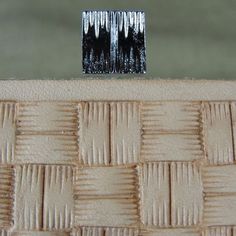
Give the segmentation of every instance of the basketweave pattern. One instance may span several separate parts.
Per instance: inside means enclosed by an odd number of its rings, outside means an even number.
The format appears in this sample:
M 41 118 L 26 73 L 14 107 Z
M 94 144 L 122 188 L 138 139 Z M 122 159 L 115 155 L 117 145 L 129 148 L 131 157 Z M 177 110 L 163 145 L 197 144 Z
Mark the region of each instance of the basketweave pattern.
M 85 101 L 71 102 L 17 102 L 0 101 L 0 235 L 27 236 L 105 236 L 181 236 L 236 236 L 236 167 L 235 163 L 236 127 L 236 102 L 186 102 L 144 102 L 131 101 L 89 102 Z

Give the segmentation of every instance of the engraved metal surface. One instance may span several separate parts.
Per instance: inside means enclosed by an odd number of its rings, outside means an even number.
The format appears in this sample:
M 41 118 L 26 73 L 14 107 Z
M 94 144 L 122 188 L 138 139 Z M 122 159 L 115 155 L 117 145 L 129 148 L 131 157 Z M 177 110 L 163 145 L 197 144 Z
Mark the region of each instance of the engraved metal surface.
M 144 12 L 139 12 L 129 11 L 125 12 L 121 11 L 85 11 L 82 18 L 83 24 L 82 34 L 83 34 L 82 46 L 83 50 L 83 72 L 88 74 L 92 73 L 145 73 L 146 71 L 145 33 L 145 16 Z

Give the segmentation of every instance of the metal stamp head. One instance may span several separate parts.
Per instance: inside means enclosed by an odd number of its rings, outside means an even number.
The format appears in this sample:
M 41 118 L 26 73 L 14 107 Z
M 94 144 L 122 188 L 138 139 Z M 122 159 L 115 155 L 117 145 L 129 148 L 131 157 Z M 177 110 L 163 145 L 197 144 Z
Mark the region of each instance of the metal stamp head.
M 138 11 L 85 11 L 82 16 L 83 26 L 82 33 L 83 37 L 82 41 L 83 57 L 83 72 L 88 74 L 109 73 L 146 73 L 146 59 L 145 36 L 145 16 L 144 12 Z

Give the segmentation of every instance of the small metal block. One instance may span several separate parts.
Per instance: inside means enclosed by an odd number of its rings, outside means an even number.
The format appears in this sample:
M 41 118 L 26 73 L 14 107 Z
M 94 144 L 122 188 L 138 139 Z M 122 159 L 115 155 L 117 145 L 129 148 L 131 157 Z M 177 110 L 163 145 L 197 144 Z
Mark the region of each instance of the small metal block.
M 82 33 L 83 37 L 82 41 L 83 57 L 83 72 L 87 74 L 116 73 L 146 73 L 146 59 L 145 36 L 145 16 L 144 12 L 138 11 L 84 11 L 82 16 L 83 26 Z

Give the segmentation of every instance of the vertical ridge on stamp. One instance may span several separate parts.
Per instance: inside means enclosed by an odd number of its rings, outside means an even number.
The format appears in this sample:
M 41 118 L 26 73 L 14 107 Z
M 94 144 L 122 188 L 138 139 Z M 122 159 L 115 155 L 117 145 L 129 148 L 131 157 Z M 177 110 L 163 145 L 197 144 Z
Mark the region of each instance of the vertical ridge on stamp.
M 233 150 L 233 140 L 232 133 L 230 108 L 228 102 L 203 102 L 203 109 L 204 131 L 204 138 L 208 160 L 209 164 L 228 164 L 233 163 L 234 159 Z
M 106 236 L 105 232 L 105 228 L 101 227 L 81 227 L 77 229 L 74 229 L 72 232 L 72 236 Z
M 105 232 L 105 236 L 137 236 L 139 235 L 139 231 L 137 229 L 131 228 L 107 228 Z
M 85 34 L 88 34 L 89 27 L 95 26 L 94 28 L 95 32 L 95 36 L 98 38 L 99 37 L 100 29 L 101 28 L 105 28 L 108 33 L 110 30 L 110 20 L 108 11 L 89 11 L 87 12 L 83 12 L 82 21 L 83 19 L 83 29 Z
M 14 175 L 14 171 L 12 167 L 8 166 L 0 166 L 0 228 L 10 228 L 12 225 L 13 221 L 12 217 L 13 213 L 13 195 Z
M 161 228 L 163 229 L 158 229 L 142 230 L 140 234 L 138 235 L 143 236 L 203 236 L 200 231 L 199 229 L 195 228 L 166 228 L 168 229 Z
M 73 167 L 69 166 L 45 166 L 45 177 L 44 198 L 44 202 L 43 207 L 44 205 L 43 214 L 44 215 L 43 228 L 46 230 L 52 230 L 56 229 L 60 230 L 65 229 L 70 229 L 73 225 L 73 216 L 74 218 L 73 209 L 73 189 L 72 185 L 73 171 Z M 56 198 L 59 198 L 60 200 L 55 201 Z
M 172 216 L 172 226 L 187 226 L 196 225 L 200 224 L 202 219 L 203 203 L 203 193 L 202 195 L 203 190 L 200 170 L 198 166 L 191 162 L 171 162 L 171 182 L 172 188 L 171 192 L 172 198 L 171 206 Z
M 0 230 L 0 236 L 12 236 L 12 234 L 10 234 L 10 232 L 6 230 Z
M 125 12 L 113 11 L 112 14 L 116 17 L 118 18 L 117 27 L 116 31 L 122 32 L 124 31 L 125 38 L 127 38 L 129 33 L 129 27 L 133 28 L 136 34 L 140 33 L 144 33 L 145 27 L 145 16 L 144 12 L 130 12 L 132 11 Z M 95 36 L 98 38 L 100 33 L 100 29 L 101 29 L 105 28 L 107 32 L 110 32 L 111 28 L 115 26 L 110 26 L 110 24 L 112 20 L 110 16 L 108 11 L 86 11 L 82 13 L 83 28 L 84 34 L 88 34 L 89 28 L 90 27 L 94 27 Z
M 10 236 L 71 236 L 70 232 L 54 231 L 27 231 L 29 232 L 25 231 L 14 231 L 16 232 L 11 232 Z
M 210 227 L 203 232 L 203 236 L 234 236 L 234 234 L 232 234 L 232 227 L 229 227 L 223 226 L 221 227 Z
M 139 236 L 138 231 L 137 229 L 129 228 L 121 228 L 103 227 L 80 227 L 80 228 L 75 230 L 72 232 L 72 236 Z
M 170 217 L 169 212 L 170 214 L 170 202 L 169 195 L 170 197 L 169 190 L 170 192 L 169 185 L 169 163 L 159 162 L 161 163 L 149 163 L 143 164 L 141 172 L 141 188 L 141 219 L 144 225 L 151 226 L 167 227 L 170 223 L 169 221 Z
M 229 105 L 231 105 L 230 109 L 231 113 L 231 117 L 232 131 L 233 141 L 234 157 L 236 156 L 236 102 L 233 102 Z
M 95 164 L 103 164 L 108 165 L 110 158 L 109 147 L 110 143 L 109 139 L 109 104 L 100 102 L 91 102 L 87 103 L 83 103 L 79 104 L 79 132 L 78 136 L 79 140 L 79 159 L 81 163 L 89 165 Z
M 42 227 L 42 217 L 43 212 L 42 208 L 43 188 L 43 177 L 44 171 L 43 166 L 39 165 L 21 165 L 16 167 L 16 175 L 15 200 L 14 219 L 15 225 L 14 223 L 14 228 L 18 230 L 40 230 Z
M 7 163 L 11 163 L 14 159 L 15 140 L 16 118 L 16 104 L 14 103 L 10 103 L 0 102 L 0 163 L 4 164 Z
M 118 103 L 111 103 L 111 164 L 121 164 L 138 163 L 140 158 L 141 133 L 140 112 L 140 108 L 139 103 L 133 102 L 122 102 Z
M 111 22 L 110 23 L 111 27 L 110 42 L 110 68 L 111 72 L 116 72 L 116 63 L 118 51 L 118 26 L 119 28 L 118 21 L 118 13 L 113 11 L 111 12 L 110 13 L 110 18 Z

